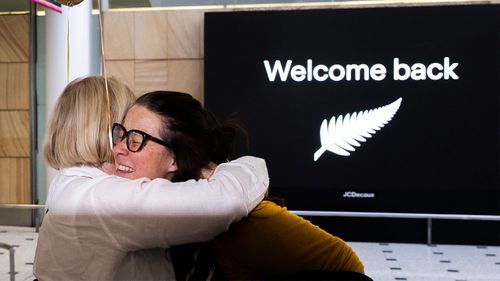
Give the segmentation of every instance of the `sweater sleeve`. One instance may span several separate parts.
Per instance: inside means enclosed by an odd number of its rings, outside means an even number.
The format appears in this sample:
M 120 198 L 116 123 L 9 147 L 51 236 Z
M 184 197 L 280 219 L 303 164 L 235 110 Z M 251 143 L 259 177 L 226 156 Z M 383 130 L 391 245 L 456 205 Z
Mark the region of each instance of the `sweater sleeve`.
M 267 276 L 281 277 L 296 273 L 308 271 L 351 271 L 363 273 L 364 267 L 355 252 L 341 239 L 332 235 L 304 219 L 269 201 L 263 201 L 247 218 L 235 224 L 225 233 L 217 237 L 212 245 L 219 264 L 222 270 L 228 279 L 257 279 Z
M 79 203 L 89 205 L 81 209 L 91 210 L 93 219 L 91 225 L 83 226 L 88 228 L 96 227 L 105 232 L 103 239 L 107 239 L 119 249 L 127 251 L 158 247 L 168 247 L 179 244 L 208 241 L 227 229 L 230 224 L 246 216 L 263 198 L 269 184 L 269 179 L 267 170 L 264 160 L 247 156 L 219 166 L 215 171 L 213 176 L 209 180 L 190 181 L 179 183 L 174 183 L 161 179 L 156 179 L 152 181 L 145 179 L 130 181 L 116 177 L 99 179 L 94 179 L 88 201 Z

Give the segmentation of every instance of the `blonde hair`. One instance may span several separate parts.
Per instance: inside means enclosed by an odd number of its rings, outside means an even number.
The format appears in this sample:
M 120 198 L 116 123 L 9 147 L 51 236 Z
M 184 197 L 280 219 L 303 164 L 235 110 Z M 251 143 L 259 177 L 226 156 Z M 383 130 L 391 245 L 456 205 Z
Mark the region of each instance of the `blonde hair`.
M 45 138 L 44 149 L 44 155 L 48 164 L 56 169 L 85 165 L 99 167 L 104 163 L 113 161 L 112 153 L 109 141 L 108 126 L 108 119 L 104 78 L 99 76 L 90 76 L 90 77 L 75 79 L 67 85 L 58 100 L 51 118 Z M 113 78 L 108 78 L 108 88 L 110 100 L 112 122 L 121 122 L 127 111 L 133 104 L 136 98 L 132 91 L 124 84 Z

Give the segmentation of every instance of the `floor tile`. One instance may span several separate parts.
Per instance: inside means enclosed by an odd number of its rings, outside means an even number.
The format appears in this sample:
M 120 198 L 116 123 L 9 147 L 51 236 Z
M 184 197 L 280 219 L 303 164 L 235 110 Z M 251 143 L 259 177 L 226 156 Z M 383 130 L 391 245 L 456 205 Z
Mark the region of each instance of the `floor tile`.
M 347 242 L 355 250 L 365 266 L 366 274 L 376 281 L 500 281 L 500 246 L 450 245 L 431 245 L 403 243 L 383 243 Z M 15 281 L 30 281 L 34 279 L 32 272 L 34 256 L 38 235 L 34 228 L 26 227 L 0 226 L 0 242 L 15 246 Z M 10 280 L 9 270 L 9 250 L 0 249 L 0 280 Z

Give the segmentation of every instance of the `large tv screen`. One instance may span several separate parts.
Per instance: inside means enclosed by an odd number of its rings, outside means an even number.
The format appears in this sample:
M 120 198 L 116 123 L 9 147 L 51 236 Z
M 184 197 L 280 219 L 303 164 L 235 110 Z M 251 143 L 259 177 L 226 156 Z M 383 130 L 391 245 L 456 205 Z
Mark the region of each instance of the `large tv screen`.
M 205 13 L 205 105 L 221 119 L 235 112 L 247 126 L 250 134 L 250 154 L 266 158 L 271 178 L 271 193 L 284 197 L 293 210 L 392 212 L 500 215 L 499 157 L 500 5 L 446 6 L 275 11 L 213 12 Z

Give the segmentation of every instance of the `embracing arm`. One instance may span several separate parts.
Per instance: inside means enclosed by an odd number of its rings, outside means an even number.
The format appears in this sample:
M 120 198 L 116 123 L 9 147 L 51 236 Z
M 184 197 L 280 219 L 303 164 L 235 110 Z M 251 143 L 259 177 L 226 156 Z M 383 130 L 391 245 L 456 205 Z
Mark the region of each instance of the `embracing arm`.
M 105 180 L 96 185 L 92 199 L 92 208 L 97 213 L 100 223 L 117 246 L 126 250 L 135 250 L 156 247 L 168 247 L 179 244 L 208 241 L 227 229 L 230 224 L 246 216 L 263 198 L 269 185 L 269 178 L 264 159 L 247 156 L 230 162 L 219 165 L 212 176 L 207 180 L 192 180 L 185 182 L 175 183 L 162 179 L 156 179 L 152 181 L 145 179 L 130 181 L 116 177 L 111 177 L 114 181 Z
M 301 272 L 320 271 L 334 272 L 341 271 L 351 271 L 363 273 L 363 265 L 354 251 L 341 239 L 332 235 L 304 219 L 269 201 L 263 201 L 248 217 L 235 224 L 226 232 L 217 237 L 212 244 L 218 263 L 226 276 L 230 280 L 260 279 L 264 277 L 285 277 L 292 274 Z

